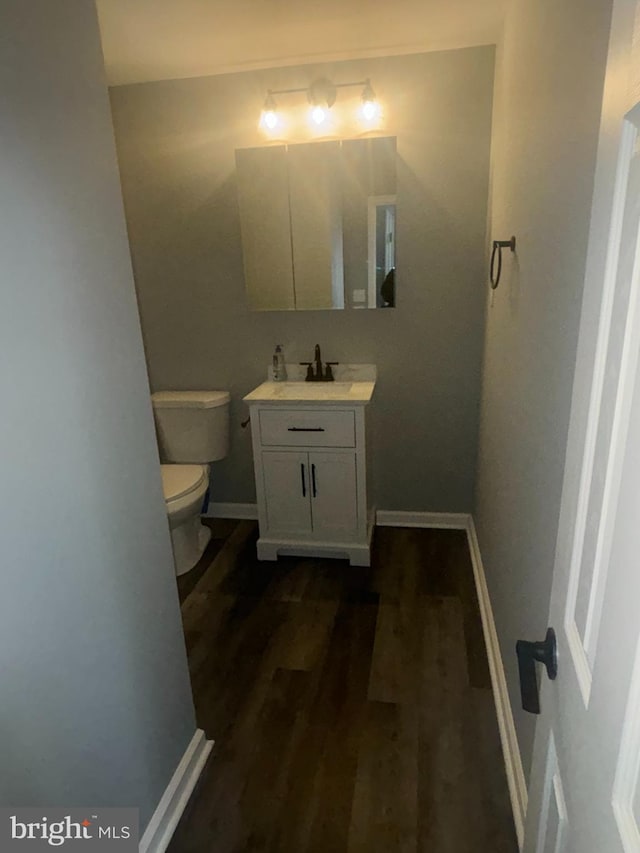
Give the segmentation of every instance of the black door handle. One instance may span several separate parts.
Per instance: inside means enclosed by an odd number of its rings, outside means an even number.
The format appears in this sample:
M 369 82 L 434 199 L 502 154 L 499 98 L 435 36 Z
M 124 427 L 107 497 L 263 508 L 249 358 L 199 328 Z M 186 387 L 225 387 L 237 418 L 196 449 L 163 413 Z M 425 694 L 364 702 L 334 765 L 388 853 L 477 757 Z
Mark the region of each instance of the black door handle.
M 317 497 L 316 478 L 316 469 L 315 464 L 312 463 L 312 491 L 313 497 Z
M 287 431 L 296 432 L 322 432 L 326 430 L 321 427 L 306 428 L 296 427 L 290 427 Z
M 557 646 L 554 628 L 548 628 L 544 642 L 532 642 L 520 640 L 516 642 L 516 651 L 518 659 L 522 706 L 524 710 L 534 714 L 540 714 L 539 694 L 535 663 L 539 662 L 545 665 L 548 677 L 553 681 L 557 676 Z
M 303 497 L 306 497 L 306 493 L 305 472 L 305 467 L 303 462 L 300 466 L 301 470 L 302 492 Z

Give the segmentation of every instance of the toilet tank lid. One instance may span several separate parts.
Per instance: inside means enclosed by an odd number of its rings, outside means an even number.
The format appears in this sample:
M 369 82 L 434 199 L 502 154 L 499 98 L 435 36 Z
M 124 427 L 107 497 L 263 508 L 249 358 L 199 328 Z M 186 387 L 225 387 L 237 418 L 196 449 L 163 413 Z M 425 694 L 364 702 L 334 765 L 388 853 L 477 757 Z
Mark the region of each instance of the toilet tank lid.
M 203 391 L 159 391 L 152 394 L 152 403 L 155 408 L 193 408 L 206 409 L 218 407 L 229 403 L 230 399 L 230 395 L 228 391 Z

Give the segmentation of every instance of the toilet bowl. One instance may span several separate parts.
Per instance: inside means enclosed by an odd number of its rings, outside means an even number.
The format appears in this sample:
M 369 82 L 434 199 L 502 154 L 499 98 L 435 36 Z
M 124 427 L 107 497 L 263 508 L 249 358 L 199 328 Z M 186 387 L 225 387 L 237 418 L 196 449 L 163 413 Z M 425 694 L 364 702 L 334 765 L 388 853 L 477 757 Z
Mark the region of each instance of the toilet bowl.
M 223 458 L 228 454 L 229 440 L 229 412 L 230 394 L 225 391 L 164 391 L 151 394 L 160 451 L 162 482 L 173 549 L 176 574 L 181 575 L 192 569 L 200 559 L 211 537 L 211 531 L 201 523 L 200 518 L 209 484 L 209 463 Z
M 211 537 L 211 531 L 200 522 L 200 515 L 208 488 L 209 467 L 205 465 L 162 464 L 161 468 L 162 482 L 174 556 L 176 575 L 181 575 L 189 571 L 200 559 Z

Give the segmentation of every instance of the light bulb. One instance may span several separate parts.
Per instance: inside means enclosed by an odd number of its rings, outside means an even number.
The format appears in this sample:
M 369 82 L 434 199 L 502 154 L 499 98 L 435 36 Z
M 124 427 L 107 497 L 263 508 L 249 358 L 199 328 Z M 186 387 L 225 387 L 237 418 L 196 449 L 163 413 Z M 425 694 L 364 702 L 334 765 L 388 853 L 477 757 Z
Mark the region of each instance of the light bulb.
M 265 110 L 262 117 L 262 122 L 265 127 L 270 130 L 273 130 L 276 126 L 278 122 L 278 115 L 276 111 L 272 110 Z
M 272 93 L 269 89 L 263 108 L 260 119 L 260 126 L 268 131 L 274 130 L 279 123 L 279 116 L 277 110 L 277 105 Z
M 363 119 L 368 122 L 371 122 L 379 117 L 381 112 L 379 103 L 377 102 L 375 94 L 371 86 L 369 78 L 367 79 L 362 94 L 362 101 L 361 114 Z
M 371 121 L 375 119 L 379 116 L 380 112 L 380 106 L 378 102 L 374 100 L 367 100 L 363 102 L 362 109 L 362 115 L 366 121 Z
M 312 108 L 311 113 L 311 118 L 315 124 L 320 125 L 326 120 L 327 114 L 327 110 L 319 105 L 317 105 Z
M 307 92 L 307 99 L 310 106 L 309 119 L 311 123 L 319 127 L 329 120 L 331 116 L 330 109 L 334 103 L 336 98 L 336 89 L 333 83 L 326 78 L 319 78 L 311 83 Z

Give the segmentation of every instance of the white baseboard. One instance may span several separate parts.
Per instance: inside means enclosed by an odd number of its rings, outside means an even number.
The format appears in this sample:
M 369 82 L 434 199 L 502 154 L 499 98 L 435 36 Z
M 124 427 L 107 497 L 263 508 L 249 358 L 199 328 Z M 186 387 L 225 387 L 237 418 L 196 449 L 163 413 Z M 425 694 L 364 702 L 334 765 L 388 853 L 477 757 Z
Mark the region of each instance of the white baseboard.
M 180 818 L 207 760 L 213 746 L 213 741 L 207 740 L 203 730 L 198 729 L 195 733 L 171 779 L 140 841 L 138 853 L 165 853 Z
M 380 526 L 394 526 L 428 528 L 458 529 L 467 530 L 469 515 L 465 513 L 447 513 L 412 511 L 393 511 L 377 510 L 376 515 L 376 524 Z M 212 518 L 226 518 L 242 520 L 258 520 L 258 505 L 254 503 L 210 502 L 202 516 Z
M 376 525 L 381 526 L 392 526 L 426 528 L 456 529 L 467 530 L 470 516 L 465 513 L 448 513 L 413 511 L 392 511 L 378 510 L 376 514 Z
M 501 741 L 510 796 L 519 848 L 523 849 L 525 819 L 527 808 L 528 794 L 507 686 L 504 668 L 483 565 L 473 518 L 469 515 L 467 533 L 485 640 Z
M 253 503 L 237 503 L 209 502 L 207 512 L 203 513 L 204 517 L 217 518 L 226 518 L 242 520 L 258 520 L 258 511 L 257 504 Z

